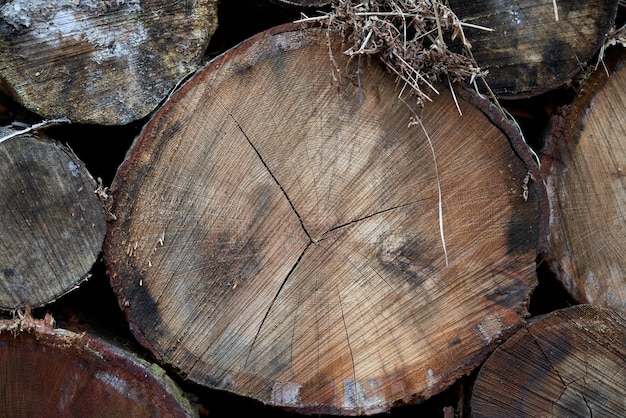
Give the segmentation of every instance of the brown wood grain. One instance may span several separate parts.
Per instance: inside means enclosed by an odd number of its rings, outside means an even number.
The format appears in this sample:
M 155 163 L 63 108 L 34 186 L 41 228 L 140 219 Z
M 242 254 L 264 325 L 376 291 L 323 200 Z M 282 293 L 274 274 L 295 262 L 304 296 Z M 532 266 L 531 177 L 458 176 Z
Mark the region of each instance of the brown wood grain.
M 12 320 L 0 320 L 0 384 L 3 389 L 0 395 L 0 417 L 30 417 L 42 415 L 53 417 L 171 417 L 190 418 L 198 416 L 198 412 L 176 384 L 160 367 L 145 360 L 129 350 L 116 345 L 96 335 L 78 334 L 55 326 L 51 316 L 39 320 L 26 316 Z
M 601 416 L 621 416 L 626 408 L 624 393 L 626 389 L 626 363 L 624 353 L 626 345 L 626 319 L 616 311 L 587 305 L 580 305 L 552 312 L 536 320 L 497 348 L 481 368 L 473 389 L 472 416 L 480 417 L 529 416 L 559 416 L 578 417 Z
M 626 286 L 624 279 L 626 264 L 623 256 L 626 246 L 623 237 L 626 232 L 624 220 L 626 190 L 623 181 L 626 169 L 626 149 L 624 145 L 626 138 L 626 68 L 623 53 L 619 62 L 609 78 L 601 67 L 583 88 L 582 93 L 564 115 L 555 118 L 555 126 L 547 140 L 543 158 L 545 162 L 544 170 L 552 205 L 550 233 L 550 256 L 548 260 L 557 276 L 574 298 L 583 303 L 613 308 L 626 314 Z
M 336 41 L 331 45 L 339 71 L 331 64 L 325 31 L 287 26 L 264 32 L 220 56 L 177 92 L 145 127 L 112 184 L 117 220 L 110 223 L 104 253 L 112 283 L 136 337 L 153 353 L 190 380 L 212 388 L 229 391 L 287 409 L 308 413 L 359 414 L 386 411 L 398 402 L 420 401 L 440 392 L 479 364 L 499 341 L 523 325 L 530 291 L 535 287 L 535 259 L 541 230 L 538 195 L 531 182 L 527 201 L 523 197 L 527 170 L 535 170 L 531 160 L 522 161 L 510 143 L 523 145 L 513 126 L 498 125 L 471 103 L 479 98 L 467 93 L 458 97 L 462 117 L 450 92 L 441 86 L 431 105 L 416 116 L 398 96 L 399 87 L 376 61 L 346 61 Z M 441 219 L 439 213 L 438 179 L 442 188 Z M 409 126 L 412 116 L 424 124 Z M 496 109 L 481 101 L 488 113 Z M 446 236 L 443 246 L 440 219 Z

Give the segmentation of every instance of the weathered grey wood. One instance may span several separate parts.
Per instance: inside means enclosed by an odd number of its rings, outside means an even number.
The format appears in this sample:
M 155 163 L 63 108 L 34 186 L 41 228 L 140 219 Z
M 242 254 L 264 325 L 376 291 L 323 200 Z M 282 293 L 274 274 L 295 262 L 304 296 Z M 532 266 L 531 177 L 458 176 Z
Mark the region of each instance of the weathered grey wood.
M 98 186 L 80 160 L 67 148 L 43 136 L 35 137 L 30 133 L 4 140 L 0 137 L 0 212 L 2 219 L 0 223 L 0 309 L 13 310 L 29 304 L 34 307 L 43 305 L 70 291 L 86 278 L 102 248 L 106 226 L 105 210 L 101 200 L 95 192 Z M 11 130 L 5 128 L 4 135 L 11 135 Z
M 566 84 L 588 63 L 599 50 L 615 21 L 618 4 L 616 0 L 449 0 L 450 8 L 465 22 L 491 29 L 492 32 L 466 27 L 465 34 L 473 45 L 472 53 L 480 67 L 489 71 L 486 80 L 496 97 L 518 99 L 541 94 Z M 479 82 L 479 86 L 485 91 L 484 86 Z
M 80 1 L 13 0 L 2 2 L 0 9 L 0 75 L 5 81 L 0 87 L 29 109 L 47 118 L 67 117 L 75 122 L 109 125 L 124 124 L 145 117 L 161 103 L 180 80 L 198 68 L 210 39 L 217 26 L 217 0 L 167 1 L 162 0 L 148 1 L 131 0 L 121 1 L 84 0 Z

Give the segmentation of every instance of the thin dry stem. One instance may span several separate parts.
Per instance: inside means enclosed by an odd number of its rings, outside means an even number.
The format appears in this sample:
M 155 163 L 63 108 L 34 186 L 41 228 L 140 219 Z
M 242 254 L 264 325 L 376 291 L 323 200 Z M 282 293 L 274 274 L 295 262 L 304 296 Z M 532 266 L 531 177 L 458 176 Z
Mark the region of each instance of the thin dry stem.
M 38 130 L 65 123 L 71 123 L 70 119 L 64 118 L 57 119 L 45 120 L 40 122 L 21 130 L 12 133 L 0 138 L 0 143 L 23 134 L 34 132 L 38 131 Z
M 604 59 L 605 53 L 607 48 L 614 46 L 619 45 L 626 48 L 626 24 L 617 29 L 613 28 L 607 37 L 607 41 L 603 44 L 599 52 L 598 60 L 596 64 L 596 69 L 601 62 L 608 76 L 608 70 L 604 64 Z
M 436 178 L 438 194 L 438 207 L 439 229 L 440 237 L 444 254 L 445 266 L 448 267 L 449 265 L 447 249 L 445 239 L 443 219 L 443 203 L 442 190 L 438 167 L 437 163 L 435 150 L 429 135 L 420 118 L 416 116 L 410 121 L 409 126 L 418 125 L 420 126 L 427 140 L 431 150 Z
M 559 22 L 559 17 L 558 10 L 557 1 L 555 0 L 553 0 L 553 6 L 555 18 L 555 21 Z

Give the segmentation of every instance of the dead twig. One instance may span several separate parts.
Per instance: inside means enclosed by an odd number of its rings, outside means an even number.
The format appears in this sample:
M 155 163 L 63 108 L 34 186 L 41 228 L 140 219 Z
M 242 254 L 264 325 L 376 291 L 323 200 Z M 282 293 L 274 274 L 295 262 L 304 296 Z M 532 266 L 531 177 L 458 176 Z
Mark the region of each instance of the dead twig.
M 45 120 L 40 122 L 21 130 L 12 133 L 0 138 L 0 143 L 20 135 L 33 132 L 53 126 L 65 123 L 71 123 L 70 119 L 64 118 L 57 119 Z
M 609 72 L 604 63 L 604 59 L 605 53 L 607 48 L 614 46 L 619 45 L 626 48 L 626 23 L 618 29 L 613 28 L 609 34 L 608 33 L 607 39 L 600 49 L 595 69 L 597 69 L 600 64 L 602 64 L 608 76 Z

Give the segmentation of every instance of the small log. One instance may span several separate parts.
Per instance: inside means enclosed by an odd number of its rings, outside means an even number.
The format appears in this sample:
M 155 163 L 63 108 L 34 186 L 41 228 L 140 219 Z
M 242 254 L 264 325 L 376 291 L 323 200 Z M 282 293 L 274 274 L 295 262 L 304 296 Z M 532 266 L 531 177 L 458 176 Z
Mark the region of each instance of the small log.
M 583 85 L 583 92 L 570 107 L 563 108 L 553 121 L 553 128 L 547 138 L 542 153 L 542 169 L 545 174 L 551 203 L 550 240 L 550 255 L 546 259 L 554 273 L 575 300 L 584 303 L 613 308 L 626 314 L 626 260 L 624 256 L 626 250 L 624 214 L 626 163 L 626 150 L 623 145 L 626 134 L 626 53 L 606 61 L 608 68 L 617 66 L 609 78 L 602 67 Z
M 626 319 L 615 311 L 586 305 L 580 305 L 549 313 L 518 332 L 494 351 L 479 371 L 473 390 L 471 408 L 473 417 L 535 417 L 556 416 L 579 417 L 619 417 L 626 411 L 626 355 Z
M 42 321 L 26 315 L 16 319 L 0 321 L 0 374 L 2 378 L 2 390 L 0 394 L 0 417 L 33 417 L 43 415 L 53 417 L 198 417 L 198 407 L 194 407 L 174 381 L 160 367 L 145 360 L 128 350 L 113 344 L 95 335 L 79 334 L 55 327 L 52 317 L 48 315 Z
M 499 98 L 518 99 L 534 96 L 559 87 L 569 82 L 591 59 L 598 52 L 615 21 L 619 0 L 534 0 L 530 1 L 502 0 L 449 0 L 450 7 L 462 21 L 493 30 L 489 31 L 465 27 L 465 35 L 472 44 L 472 52 L 479 66 L 489 72 L 485 79 L 493 93 Z M 488 91 L 481 85 L 482 90 Z
M 341 53 L 341 37 L 331 33 L 336 68 L 331 61 L 326 30 L 286 25 L 259 34 L 212 61 L 168 101 L 147 124 L 116 175 L 112 187 L 116 219 L 109 224 L 104 253 L 110 279 L 137 340 L 191 381 L 299 412 L 353 415 L 387 411 L 396 403 L 420 401 L 440 392 L 477 366 L 498 342 L 523 325 L 529 294 L 536 284 L 535 261 L 538 243 L 545 232 L 540 184 L 524 184 L 528 172 L 541 176 L 514 125 L 485 100 L 459 89 L 457 109 L 454 97 L 444 87 L 419 117 L 400 99 L 394 79 L 378 61 L 349 61 Z
M 95 192 L 98 186 L 82 163 L 70 149 L 42 136 L 36 137 L 27 133 L 12 137 L 11 129 L 3 129 L 4 137 L 0 138 L 0 201 L 1 224 L 0 231 L 0 309 L 13 310 L 29 305 L 34 307 L 43 305 L 70 291 L 86 278 L 102 248 L 106 227 L 105 211 L 103 203 Z
M 68 118 L 75 122 L 109 125 L 124 124 L 142 118 L 151 112 L 161 103 L 180 80 L 198 68 L 211 36 L 217 27 L 217 0 L 169 1 L 114 1 L 84 0 L 79 2 L 36 0 L 14 0 L 1 3 L 0 16 L 0 75 L 4 80 L 3 90 L 29 109 L 47 118 Z

